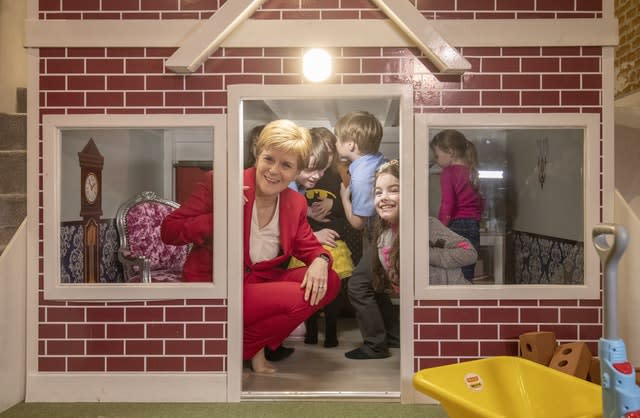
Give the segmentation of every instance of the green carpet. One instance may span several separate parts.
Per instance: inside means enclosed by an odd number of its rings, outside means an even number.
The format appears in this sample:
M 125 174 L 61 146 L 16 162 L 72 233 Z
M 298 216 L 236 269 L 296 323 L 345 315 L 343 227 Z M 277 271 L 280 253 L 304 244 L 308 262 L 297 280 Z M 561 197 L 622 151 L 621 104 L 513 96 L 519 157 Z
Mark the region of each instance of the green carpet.
M 124 417 L 147 418 L 196 418 L 227 417 L 231 418 L 264 417 L 336 418 L 346 417 L 351 418 L 401 417 L 406 418 L 447 418 L 446 414 L 440 406 L 426 405 L 406 405 L 395 403 L 369 402 L 337 402 L 319 401 L 299 402 L 280 402 L 205 403 L 41 403 L 21 403 L 1 413 L 0 418 L 109 418 Z

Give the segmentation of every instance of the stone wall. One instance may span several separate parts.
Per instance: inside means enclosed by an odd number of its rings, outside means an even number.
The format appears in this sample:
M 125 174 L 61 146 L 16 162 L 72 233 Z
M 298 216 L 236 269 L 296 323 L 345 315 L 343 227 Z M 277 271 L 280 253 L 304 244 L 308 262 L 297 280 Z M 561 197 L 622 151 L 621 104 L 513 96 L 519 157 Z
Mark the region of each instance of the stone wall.
M 640 43 L 640 9 L 636 0 L 615 0 L 615 12 L 616 16 L 619 21 L 619 44 L 616 49 L 615 58 L 615 97 L 619 98 L 638 91 L 640 88 L 640 51 L 637 47 Z

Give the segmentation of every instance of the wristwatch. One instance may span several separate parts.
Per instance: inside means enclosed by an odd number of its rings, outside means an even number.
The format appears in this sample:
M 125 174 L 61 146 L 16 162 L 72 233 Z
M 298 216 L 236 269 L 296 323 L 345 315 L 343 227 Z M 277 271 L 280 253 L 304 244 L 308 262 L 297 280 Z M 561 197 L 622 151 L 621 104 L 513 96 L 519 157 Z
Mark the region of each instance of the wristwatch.
M 318 256 L 318 257 L 324 259 L 328 264 L 330 263 L 330 259 L 328 255 L 323 253 Z

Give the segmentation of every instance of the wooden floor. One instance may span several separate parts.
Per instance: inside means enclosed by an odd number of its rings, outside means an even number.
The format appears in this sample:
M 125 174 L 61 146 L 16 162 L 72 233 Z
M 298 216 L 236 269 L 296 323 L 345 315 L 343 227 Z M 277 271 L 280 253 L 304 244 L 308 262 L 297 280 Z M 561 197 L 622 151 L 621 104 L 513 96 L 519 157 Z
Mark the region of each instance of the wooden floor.
M 355 318 L 339 318 L 339 346 L 332 348 L 323 348 L 324 336 L 321 329 L 318 345 L 307 345 L 299 338 L 290 339 L 285 342 L 285 346 L 295 348 L 295 352 L 288 358 L 273 364 L 278 368 L 278 372 L 272 375 L 263 375 L 252 373 L 248 368 L 243 371 L 243 399 L 266 398 L 317 397 L 365 397 L 398 398 L 400 391 L 400 349 L 391 349 L 392 356 L 386 359 L 364 360 L 351 360 L 344 357 L 345 352 L 357 347 L 363 342 Z M 321 318 L 320 325 L 325 321 Z

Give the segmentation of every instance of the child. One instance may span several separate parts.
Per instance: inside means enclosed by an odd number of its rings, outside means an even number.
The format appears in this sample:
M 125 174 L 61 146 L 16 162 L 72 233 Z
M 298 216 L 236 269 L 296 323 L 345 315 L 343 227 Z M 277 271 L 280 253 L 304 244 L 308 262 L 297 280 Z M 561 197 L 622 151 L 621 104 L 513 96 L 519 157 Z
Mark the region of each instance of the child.
M 376 213 L 372 194 L 376 169 L 386 160 L 379 150 L 383 132 L 382 126 L 375 116 L 365 111 L 359 111 L 344 115 L 336 122 L 335 131 L 338 140 L 337 149 L 340 158 L 350 162 L 349 170 L 350 180 L 348 188 L 341 184 L 341 197 L 347 219 L 354 228 L 365 231 L 365 237 L 370 231 L 372 218 Z M 388 294 L 376 292 L 372 286 L 371 266 L 373 254 L 370 241 L 366 238 L 362 240 L 362 256 L 347 284 L 349 298 L 354 309 L 363 339 L 363 345 L 345 353 L 346 358 L 359 360 L 385 358 L 390 356 L 389 347 L 399 347 L 399 327 L 395 317 L 395 313 Z
M 374 227 L 373 240 L 377 245 L 377 257 L 373 257 L 373 286 L 376 291 L 398 294 L 400 285 L 399 240 L 400 200 L 399 164 L 398 160 L 393 160 L 380 166 L 376 173 L 374 193 L 374 201 L 377 214 L 377 218 Z
M 376 211 L 378 215 L 374 228 L 374 240 L 377 244 L 377 256 L 373 259 L 374 287 L 378 292 L 399 293 L 400 284 L 399 239 L 400 200 L 399 163 L 396 159 L 382 165 L 376 173 L 375 187 L 374 191 Z M 475 262 L 477 258 L 477 253 L 468 240 L 452 232 L 436 219 L 430 216 L 429 237 L 429 279 L 431 285 L 456 284 L 467 284 L 462 274 L 461 267 Z
M 474 145 L 460 132 L 456 130 L 449 129 L 442 131 L 433 137 L 430 144 L 430 148 L 434 154 L 436 162 L 443 169 L 440 176 L 441 200 L 438 218 L 446 226 L 453 231 L 469 240 L 477 251 L 480 243 L 479 223 L 483 208 L 483 202 L 479 190 L 478 163 L 477 153 Z M 465 279 L 471 282 L 474 276 L 475 263 L 462 268 Z
M 351 276 L 354 265 L 350 248 L 355 245 L 360 245 L 360 242 L 345 242 L 348 238 L 354 236 L 352 229 L 345 217 L 344 210 L 339 195 L 341 178 L 336 168 L 337 154 L 335 143 L 336 139 L 332 132 L 325 128 L 311 128 L 310 132 L 312 140 L 312 145 L 310 154 L 309 167 L 301 172 L 289 186 L 303 194 L 306 198 L 309 206 L 307 214 L 309 222 L 316 237 L 332 255 L 334 261 L 333 268 L 342 280 Z M 343 305 L 343 299 L 340 293 L 337 298 L 324 308 L 325 318 L 325 347 L 334 347 L 338 345 L 337 332 L 337 317 Z M 306 327 L 305 344 L 317 344 L 318 338 L 318 331 L 317 320 L 319 316 L 318 311 L 305 322 Z M 289 265 L 290 268 L 300 266 L 300 261 L 293 258 Z M 355 231 L 358 238 L 360 232 Z
M 247 140 L 245 144 L 245 148 L 244 152 L 245 156 L 244 169 L 249 168 L 254 166 L 256 161 L 256 143 L 260 134 L 265 126 L 266 125 L 257 125 L 252 128 L 249 132 L 247 136 Z
M 430 285 L 464 285 L 469 284 L 462 272 L 461 267 L 475 263 L 477 260 L 477 252 L 468 240 L 455 233 L 445 226 L 437 219 L 433 217 L 429 217 L 429 279 Z

